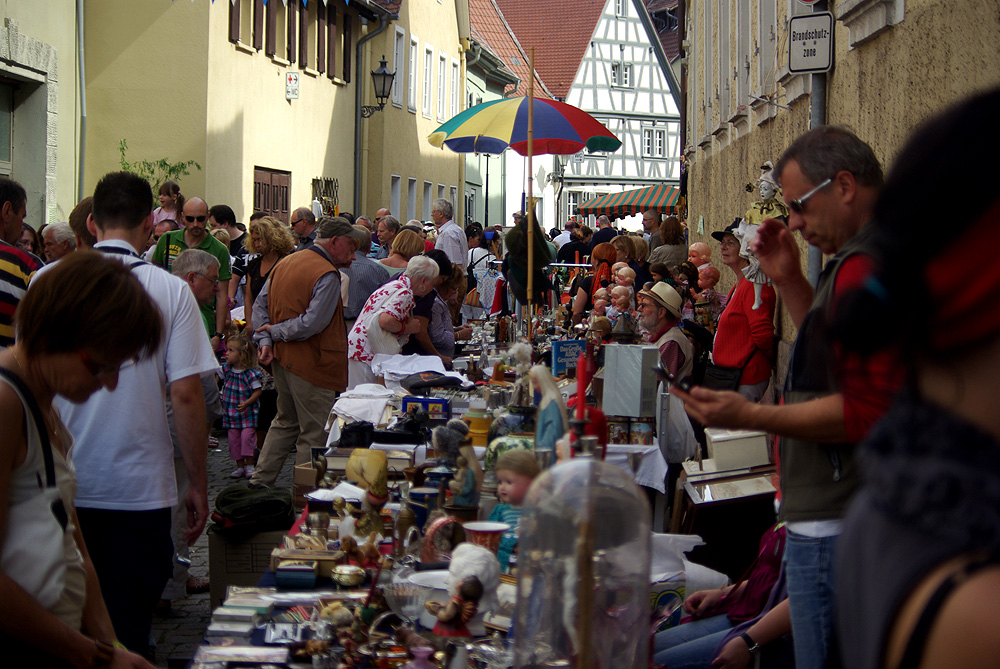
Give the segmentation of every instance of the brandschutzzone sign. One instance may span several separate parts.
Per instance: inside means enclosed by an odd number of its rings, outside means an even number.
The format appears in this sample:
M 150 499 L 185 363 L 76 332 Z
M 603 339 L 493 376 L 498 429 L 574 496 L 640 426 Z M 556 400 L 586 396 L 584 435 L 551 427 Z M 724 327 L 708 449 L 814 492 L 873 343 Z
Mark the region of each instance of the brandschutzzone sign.
M 834 18 L 831 12 L 818 12 L 792 17 L 789 21 L 789 72 L 796 74 L 828 72 L 831 68 L 833 61 L 834 31 Z

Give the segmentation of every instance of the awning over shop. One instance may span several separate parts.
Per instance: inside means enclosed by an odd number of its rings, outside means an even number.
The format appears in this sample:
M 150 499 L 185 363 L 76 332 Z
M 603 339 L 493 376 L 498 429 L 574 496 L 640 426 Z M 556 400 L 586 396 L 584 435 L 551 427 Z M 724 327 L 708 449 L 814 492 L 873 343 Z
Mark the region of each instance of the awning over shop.
M 638 189 L 616 193 L 610 193 L 585 202 L 577 207 L 578 213 L 582 215 L 590 214 L 601 215 L 606 215 L 610 218 L 622 217 L 637 214 L 643 211 L 652 210 L 662 214 L 673 213 L 681 194 L 677 187 L 666 184 L 659 184 Z

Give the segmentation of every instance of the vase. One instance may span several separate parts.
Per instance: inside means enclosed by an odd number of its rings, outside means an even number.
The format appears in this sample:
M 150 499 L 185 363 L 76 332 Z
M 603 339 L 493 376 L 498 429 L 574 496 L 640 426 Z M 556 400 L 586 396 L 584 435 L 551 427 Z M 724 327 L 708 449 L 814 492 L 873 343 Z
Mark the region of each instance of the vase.
M 436 665 L 428 659 L 434 652 L 433 648 L 420 646 L 411 648 L 410 653 L 414 656 L 413 660 L 405 665 L 403 669 L 436 669 Z

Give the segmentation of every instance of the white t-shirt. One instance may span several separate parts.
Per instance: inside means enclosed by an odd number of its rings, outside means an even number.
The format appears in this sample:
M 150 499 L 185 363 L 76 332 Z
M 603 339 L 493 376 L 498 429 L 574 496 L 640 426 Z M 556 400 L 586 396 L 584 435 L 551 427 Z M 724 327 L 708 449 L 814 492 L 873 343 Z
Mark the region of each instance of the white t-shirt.
M 165 409 L 165 384 L 190 376 L 214 371 L 217 367 L 195 298 L 185 282 L 156 266 L 143 262 L 136 256 L 105 252 L 107 256 L 134 264 L 133 271 L 160 309 L 164 322 L 163 342 L 149 359 L 121 368 L 117 389 L 112 393 L 103 388 L 79 406 L 57 396 L 55 400 L 65 423 L 76 439 L 71 453 L 78 478 L 77 507 L 129 511 L 143 511 L 167 508 L 177 503 L 172 444 Z M 118 240 L 109 240 L 96 244 L 95 251 L 112 247 L 136 253 L 130 244 Z

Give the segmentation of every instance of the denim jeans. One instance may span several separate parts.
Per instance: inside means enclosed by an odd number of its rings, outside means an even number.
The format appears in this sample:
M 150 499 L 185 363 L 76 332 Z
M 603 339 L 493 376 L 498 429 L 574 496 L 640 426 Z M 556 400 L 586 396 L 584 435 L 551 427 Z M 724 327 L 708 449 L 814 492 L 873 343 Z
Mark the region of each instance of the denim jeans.
M 788 530 L 784 557 L 796 666 L 822 669 L 827 666 L 833 627 L 835 585 L 834 571 L 837 536 L 815 538 L 796 534 Z
M 734 626 L 725 614 L 694 621 L 656 633 L 654 644 L 654 663 L 665 665 L 670 669 L 703 669 L 709 666 L 715 651 L 725 635 Z

